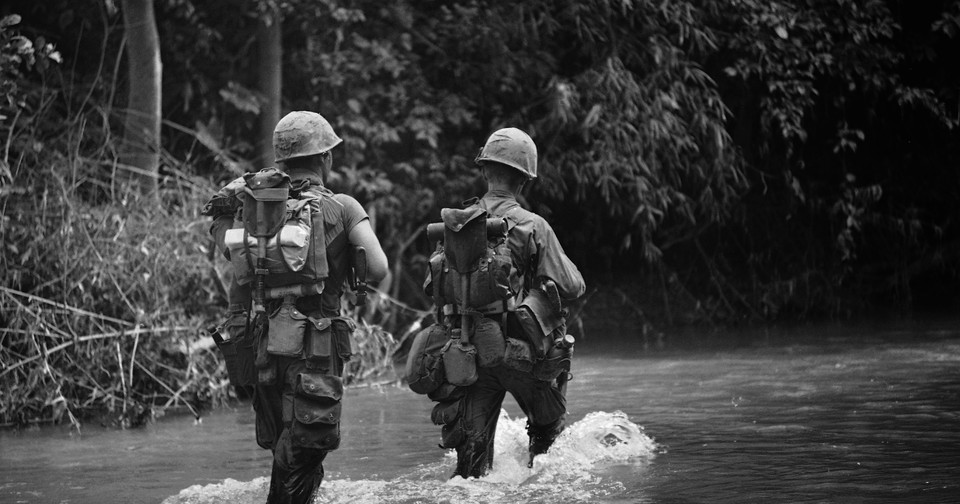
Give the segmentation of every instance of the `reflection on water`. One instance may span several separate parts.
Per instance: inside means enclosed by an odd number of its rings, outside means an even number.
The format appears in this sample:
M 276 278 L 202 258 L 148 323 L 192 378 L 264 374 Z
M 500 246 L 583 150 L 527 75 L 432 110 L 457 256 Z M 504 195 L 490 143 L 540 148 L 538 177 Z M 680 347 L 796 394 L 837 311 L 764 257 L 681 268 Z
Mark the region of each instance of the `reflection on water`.
M 494 471 L 482 480 L 447 480 L 456 464 L 452 453 L 438 448 L 439 429 L 429 423 L 430 401 L 399 387 L 350 389 L 345 404 L 342 448 L 328 457 L 320 502 L 630 502 L 653 503 L 698 502 L 956 502 L 960 491 L 960 334 L 952 331 L 917 329 L 852 333 L 793 335 L 785 339 L 735 336 L 727 346 L 717 343 L 687 351 L 650 351 L 636 341 L 579 341 L 573 379 L 569 386 L 569 426 L 550 453 L 537 459 L 534 469 L 526 469 L 524 420 L 510 398 L 499 426 Z M 86 426 L 81 436 L 62 428 L 0 433 L 0 502 L 195 503 L 262 503 L 270 467 L 269 453 L 255 447 L 251 413 L 247 407 L 214 412 L 195 425 L 192 418 L 166 418 L 140 431 L 105 431 Z

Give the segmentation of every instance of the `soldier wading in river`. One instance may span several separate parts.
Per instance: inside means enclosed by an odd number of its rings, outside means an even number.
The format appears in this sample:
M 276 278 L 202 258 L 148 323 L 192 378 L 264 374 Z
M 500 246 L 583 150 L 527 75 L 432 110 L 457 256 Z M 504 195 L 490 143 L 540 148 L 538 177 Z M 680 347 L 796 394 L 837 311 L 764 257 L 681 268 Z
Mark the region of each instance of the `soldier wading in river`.
M 581 274 L 564 252 L 551 226 L 540 216 L 522 208 L 515 199 L 525 183 L 537 176 L 537 149 L 531 138 L 518 128 L 505 128 L 492 133 L 476 159 L 489 188 L 485 195 L 468 203 L 464 209 L 442 209 L 442 222 L 428 225 L 428 237 L 439 244 L 430 259 L 430 267 L 424 289 L 436 301 L 438 322 L 420 332 L 414 340 L 406 367 L 407 382 L 413 391 L 428 395 L 436 404 L 431 414 L 433 422 L 442 426 L 442 447 L 457 449 L 456 477 L 480 477 L 492 467 L 496 426 L 505 394 L 510 391 L 527 417 L 530 467 L 535 456 L 546 452 L 563 429 L 566 411 L 565 386 L 569 376 L 572 339 L 567 333 L 560 299 L 574 299 L 584 294 L 585 286 Z
M 351 337 L 356 325 L 352 319 L 340 316 L 340 298 L 347 280 L 362 294 L 367 280 L 377 282 L 387 274 L 387 260 L 365 212 L 354 198 L 325 189 L 324 184 L 332 165 L 331 150 L 341 142 L 327 121 L 320 114 L 296 110 L 280 120 L 275 129 L 273 142 L 278 167 L 244 175 L 217 192 L 203 212 L 215 218 L 211 230 L 218 247 L 233 265 L 234 278 L 228 290 L 230 316 L 214 335 L 224 356 L 233 386 L 253 388 L 257 443 L 274 454 L 268 503 L 311 503 L 324 475 L 322 463 L 327 453 L 339 447 L 343 365 L 351 357 Z

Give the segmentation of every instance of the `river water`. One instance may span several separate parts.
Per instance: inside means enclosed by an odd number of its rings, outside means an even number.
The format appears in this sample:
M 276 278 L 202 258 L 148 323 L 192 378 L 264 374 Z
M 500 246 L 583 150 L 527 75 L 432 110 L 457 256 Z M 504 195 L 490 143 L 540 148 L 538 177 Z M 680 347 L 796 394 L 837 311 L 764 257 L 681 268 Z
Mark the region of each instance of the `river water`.
M 960 332 L 958 323 L 840 328 L 836 327 L 742 333 L 704 333 L 671 336 L 660 339 L 595 337 L 579 342 L 568 392 L 569 426 L 548 454 L 538 458 L 534 468 L 526 468 L 524 418 L 508 395 L 497 435 L 495 466 L 487 477 L 477 480 L 448 480 L 456 461 L 452 453 L 438 448 L 439 430 L 429 422 L 430 401 L 395 385 L 349 389 L 345 400 L 342 447 L 328 457 L 319 503 L 575 503 L 960 502 Z M 198 423 L 191 417 L 165 417 L 143 429 L 119 431 L 84 425 L 80 434 L 66 427 L 0 432 L 0 503 L 256 503 L 264 501 L 271 456 L 254 445 L 252 410 L 242 406 L 210 412 Z M 680 341 L 697 341 L 682 349 Z

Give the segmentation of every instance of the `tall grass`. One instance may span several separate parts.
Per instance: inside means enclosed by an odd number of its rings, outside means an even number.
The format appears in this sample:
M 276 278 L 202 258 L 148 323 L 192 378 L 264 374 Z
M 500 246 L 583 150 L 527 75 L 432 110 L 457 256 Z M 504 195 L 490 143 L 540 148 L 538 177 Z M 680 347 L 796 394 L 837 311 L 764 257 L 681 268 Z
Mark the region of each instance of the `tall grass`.
M 161 169 L 159 206 L 123 186 L 109 130 L 91 126 L 90 115 L 109 114 L 98 110 L 62 122 L 53 120 L 53 106 L 39 110 L 30 124 L 57 124 L 67 130 L 56 138 L 40 127 L 9 128 L 5 132 L 13 145 L 26 146 L 12 166 L 10 183 L 0 186 L 0 228 L 4 248 L 0 264 L 0 426 L 69 421 L 79 427 L 86 418 L 124 427 L 137 425 L 173 408 L 201 415 L 204 408 L 215 407 L 237 397 L 227 379 L 224 364 L 205 329 L 218 323 L 225 305 L 218 260 L 208 233 L 209 220 L 199 214 L 203 204 L 216 189 L 212 181 L 189 175 L 194 168 L 165 152 Z M 378 326 L 360 322 L 355 341 L 355 357 L 348 367 L 352 383 L 388 378 L 397 344 L 390 333 Z
M 199 214 L 203 203 L 215 189 L 213 184 L 167 167 L 163 168 L 161 206 L 157 207 L 116 186 L 113 172 L 91 158 L 49 155 L 60 160 L 40 168 L 20 166 L 2 200 L 4 251 L 0 273 L 0 424 L 9 426 L 41 421 L 81 423 L 82 419 L 95 416 L 119 426 L 137 425 L 173 407 L 201 415 L 203 409 L 235 399 L 216 348 L 204 329 L 216 324 L 225 305 L 217 261 L 207 230 L 210 221 Z M 379 326 L 360 322 L 354 341 L 355 358 L 347 367 L 350 382 L 390 379 L 393 355 L 398 346 L 391 334 Z

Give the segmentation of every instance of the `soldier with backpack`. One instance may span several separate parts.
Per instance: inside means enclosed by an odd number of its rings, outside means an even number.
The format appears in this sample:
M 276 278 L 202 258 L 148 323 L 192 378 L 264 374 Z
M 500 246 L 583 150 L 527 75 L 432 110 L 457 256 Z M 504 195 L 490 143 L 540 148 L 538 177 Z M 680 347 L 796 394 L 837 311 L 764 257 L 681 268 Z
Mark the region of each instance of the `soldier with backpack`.
M 430 258 L 430 267 L 424 288 L 437 304 L 439 322 L 421 331 L 415 338 L 407 360 L 406 377 L 411 389 L 436 401 L 431 417 L 434 423 L 442 426 L 442 448 L 456 448 L 457 464 L 454 476 L 475 477 L 484 476 L 493 463 L 494 437 L 503 399 L 509 391 L 527 416 L 530 467 L 535 456 L 546 452 L 563 429 L 566 412 L 565 386 L 569 376 L 573 337 L 567 335 L 561 299 L 573 300 L 585 292 L 585 283 L 576 266 L 569 260 L 550 225 L 540 216 L 521 207 L 516 198 L 526 182 L 537 177 L 537 149 L 531 138 L 518 128 L 504 128 L 491 134 L 476 159 L 489 188 L 485 195 L 461 209 L 442 209 L 442 222 L 427 226 L 427 235 L 439 245 Z
M 210 230 L 218 247 L 231 262 L 234 279 L 228 287 L 230 315 L 213 336 L 225 358 L 232 385 L 252 388 L 257 443 L 275 455 L 267 503 L 311 503 L 323 477 L 323 459 L 341 443 L 339 426 L 343 386 L 341 377 L 345 361 L 350 360 L 354 320 L 340 315 L 340 299 L 348 279 L 361 294 L 366 280 L 377 282 L 387 275 L 387 260 L 363 207 L 351 196 L 333 193 L 323 185 L 332 167 L 332 149 L 342 141 L 323 117 L 315 112 L 294 111 L 279 120 L 273 140 L 278 167 L 247 174 L 222 188 L 205 207 L 204 213 L 215 218 Z

